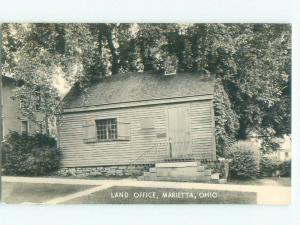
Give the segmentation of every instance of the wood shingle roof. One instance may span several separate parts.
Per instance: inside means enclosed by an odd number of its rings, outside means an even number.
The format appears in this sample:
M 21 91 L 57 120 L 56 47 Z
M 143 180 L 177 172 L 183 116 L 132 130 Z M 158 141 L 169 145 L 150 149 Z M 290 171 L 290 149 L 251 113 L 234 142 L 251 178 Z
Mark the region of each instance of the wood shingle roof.
M 214 91 L 214 83 L 213 79 L 203 78 L 200 74 L 183 73 L 175 74 L 177 75 L 166 76 L 150 73 L 128 73 L 124 74 L 119 74 L 103 78 L 103 79 L 87 88 L 84 94 L 77 88 L 73 87 L 63 100 L 63 108 L 67 109 L 103 105 L 119 103 L 134 102 L 147 101 L 151 100 L 164 99 L 189 97 L 194 96 L 213 95 Z

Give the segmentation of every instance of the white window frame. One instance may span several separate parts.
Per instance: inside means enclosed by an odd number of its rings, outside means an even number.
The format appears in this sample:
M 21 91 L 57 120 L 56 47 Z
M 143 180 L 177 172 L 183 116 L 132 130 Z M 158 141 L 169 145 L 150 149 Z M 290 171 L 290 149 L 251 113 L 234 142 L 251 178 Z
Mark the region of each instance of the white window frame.
M 84 138 L 83 139 L 84 143 L 105 142 L 126 141 L 130 141 L 130 123 L 127 117 L 123 117 L 115 115 L 107 116 L 109 115 L 103 116 L 94 118 L 94 119 L 87 121 L 84 122 L 82 126 L 83 128 L 83 134 Z M 100 139 L 100 130 L 97 129 L 98 126 L 100 129 L 100 123 L 97 127 L 97 121 L 104 120 L 109 120 L 111 119 L 115 119 L 116 121 L 115 133 L 114 138 L 108 138 L 109 136 L 108 134 L 106 139 Z M 89 135 L 91 135 L 94 137 L 85 137 Z M 109 132 L 108 129 L 107 132 Z
M 96 119 L 95 121 L 96 137 L 99 142 L 108 141 L 114 141 L 118 140 L 118 118 L 116 117 L 109 117 L 111 118 Z M 106 138 L 104 139 L 99 138 L 99 136 L 102 136 L 100 135 L 102 134 L 98 135 L 99 131 L 101 134 L 101 127 L 100 126 L 102 125 L 97 125 L 97 122 L 103 121 L 107 121 L 109 120 L 114 120 L 115 122 L 115 130 L 114 128 L 115 135 L 114 133 L 115 138 L 109 138 L 109 131 L 106 126 Z M 98 128 L 99 126 L 100 128 L 99 128 L 100 130 L 98 130 Z

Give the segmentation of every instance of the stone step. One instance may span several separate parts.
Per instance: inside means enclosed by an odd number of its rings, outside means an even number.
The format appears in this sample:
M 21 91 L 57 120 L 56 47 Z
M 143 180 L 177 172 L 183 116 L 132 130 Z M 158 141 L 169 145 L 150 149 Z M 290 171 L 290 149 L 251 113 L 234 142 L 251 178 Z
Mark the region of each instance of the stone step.
M 197 161 L 194 156 L 183 156 L 185 157 L 170 158 L 165 159 L 161 162 L 186 162 Z
M 152 173 L 156 172 L 156 168 L 154 167 L 150 168 L 149 167 L 149 172 Z
M 207 169 L 205 165 L 201 165 L 201 162 L 191 161 L 186 161 L 184 162 L 166 162 L 156 163 L 154 167 L 149 168 L 150 171 L 144 172 L 143 176 L 137 178 L 140 180 L 153 181 L 161 181 L 194 182 L 211 182 L 218 183 L 219 181 L 222 183 L 227 182 L 224 180 L 220 180 L 220 174 L 218 173 L 212 173 L 212 169 Z
M 173 173 L 188 174 L 194 174 L 198 172 L 199 172 L 197 168 L 198 167 L 181 167 L 177 168 L 156 168 L 156 172 L 157 176 L 169 176 L 170 173 L 175 174 Z
M 143 176 L 144 174 L 144 177 L 150 177 L 150 172 L 144 172 Z
M 157 174 L 156 173 L 144 172 L 146 173 L 142 176 L 138 177 L 138 180 L 153 181 L 166 181 L 193 182 L 210 182 L 210 181 L 219 183 L 219 179 L 212 179 L 212 177 L 211 175 L 207 175 L 207 172 L 199 172 L 191 174 L 181 173 L 170 173 L 165 176 L 157 176 Z M 220 181 L 222 183 L 226 182 L 224 178 L 224 182 L 221 178 Z
M 189 177 L 204 176 L 205 176 L 204 173 L 205 172 L 197 172 L 187 173 L 179 171 L 170 171 L 168 175 L 168 176 L 173 177 L 184 177 L 182 176 Z
M 196 167 L 201 165 L 201 163 L 199 162 L 193 161 L 195 162 L 170 162 L 156 163 L 155 166 L 157 168 L 174 168 L 191 167 Z
M 177 181 L 184 182 L 208 182 L 210 181 L 210 177 L 208 176 L 193 176 L 189 177 L 185 176 L 180 176 L 174 177 L 170 176 L 172 177 L 156 177 L 156 180 L 159 181 L 175 181 L 179 182 Z

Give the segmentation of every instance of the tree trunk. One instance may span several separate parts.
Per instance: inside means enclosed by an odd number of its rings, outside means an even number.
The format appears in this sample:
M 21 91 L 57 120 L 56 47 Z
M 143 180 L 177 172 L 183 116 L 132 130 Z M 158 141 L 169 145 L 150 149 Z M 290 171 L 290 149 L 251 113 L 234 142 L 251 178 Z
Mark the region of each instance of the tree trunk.
M 247 123 L 244 118 L 240 118 L 242 119 L 239 119 L 239 126 L 240 124 L 237 136 L 237 139 L 244 140 L 246 139 L 248 135 L 247 134 L 246 129 L 247 131 Z
M 112 55 L 112 74 L 117 74 L 119 71 L 119 59 L 116 48 L 115 47 L 113 43 L 113 39 L 112 34 L 113 30 L 109 28 L 107 28 L 106 32 L 106 36 L 108 43 L 108 45 Z

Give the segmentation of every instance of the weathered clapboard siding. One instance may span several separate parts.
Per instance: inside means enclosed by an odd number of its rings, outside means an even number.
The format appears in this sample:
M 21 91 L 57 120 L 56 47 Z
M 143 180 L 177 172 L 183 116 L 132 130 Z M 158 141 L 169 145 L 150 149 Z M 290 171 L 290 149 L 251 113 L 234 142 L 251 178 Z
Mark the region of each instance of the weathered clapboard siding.
M 192 143 L 193 153 L 196 155 L 200 155 L 201 158 L 206 159 L 215 159 L 215 146 L 213 142 L 215 138 L 214 134 L 213 123 L 214 123 L 212 113 L 212 101 L 199 101 L 197 102 L 191 103 L 190 115 L 191 121 L 192 127 L 191 125 Z
M 144 163 L 146 158 L 153 161 L 164 158 L 168 156 L 167 133 L 167 111 L 168 107 L 179 106 L 185 106 L 189 108 L 192 149 L 193 155 L 207 159 L 213 159 L 215 152 L 212 115 L 211 100 L 205 100 L 186 103 L 167 104 L 115 109 L 82 112 L 76 113 L 70 113 L 64 114 L 60 122 L 60 147 L 63 154 L 62 167 L 69 167 L 95 166 L 110 165 L 121 165 L 129 164 L 133 162 L 138 163 Z M 86 121 L 104 118 L 116 118 L 125 116 L 130 123 L 130 141 L 114 141 L 90 143 L 84 143 L 83 138 L 84 137 L 82 125 Z M 152 117 L 154 120 L 154 129 L 142 130 L 140 120 L 145 117 Z M 157 143 L 163 143 L 158 152 L 151 151 Z M 146 156 L 141 158 L 139 161 L 135 161 L 139 156 L 145 152 Z M 158 134 L 165 134 L 165 137 L 157 137 Z

